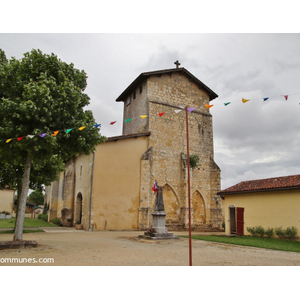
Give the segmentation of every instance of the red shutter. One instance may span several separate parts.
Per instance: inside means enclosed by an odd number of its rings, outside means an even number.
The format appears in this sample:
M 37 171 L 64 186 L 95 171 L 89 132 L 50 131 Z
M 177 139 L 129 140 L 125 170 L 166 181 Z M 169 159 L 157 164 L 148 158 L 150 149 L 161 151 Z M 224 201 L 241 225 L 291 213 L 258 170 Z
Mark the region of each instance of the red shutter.
M 244 208 L 238 207 L 236 208 L 237 212 L 237 230 L 236 234 L 242 236 L 244 235 Z

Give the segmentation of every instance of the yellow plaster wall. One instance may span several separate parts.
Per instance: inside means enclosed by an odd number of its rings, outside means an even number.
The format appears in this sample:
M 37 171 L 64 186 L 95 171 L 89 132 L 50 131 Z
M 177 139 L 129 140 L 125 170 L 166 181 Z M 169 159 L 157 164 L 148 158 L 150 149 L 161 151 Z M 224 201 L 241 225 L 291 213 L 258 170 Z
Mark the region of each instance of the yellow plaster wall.
M 296 226 L 298 231 L 298 236 L 300 233 L 300 192 L 299 188 L 294 190 L 290 190 L 266 192 L 249 193 L 228 195 L 225 196 L 224 204 L 225 218 L 225 230 L 226 234 L 230 234 L 229 211 L 229 205 L 234 205 L 237 207 L 244 207 L 244 234 L 249 235 L 246 229 L 247 227 L 262 226 L 266 229 L 269 227 L 273 228 L 281 226 L 285 228 L 289 226 Z
M 95 225 L 95 230 L 133 230 L 138 229 L 138 221 L 140 194 L 141 157 L 146 151 L 148 147 L 148 137 L 142 135 L 142 137 L 122 139 L 115 141 L 109 141 L 103 144 L 98 145 L 96 151 L 92 203 L 92 212 L 91 223 Z
M 4 211 L 9 213 L 12 214 L 13 210 L 14 191 L 15 190 L 2 189 L 4 190 L 0 190 L 0 212 Z

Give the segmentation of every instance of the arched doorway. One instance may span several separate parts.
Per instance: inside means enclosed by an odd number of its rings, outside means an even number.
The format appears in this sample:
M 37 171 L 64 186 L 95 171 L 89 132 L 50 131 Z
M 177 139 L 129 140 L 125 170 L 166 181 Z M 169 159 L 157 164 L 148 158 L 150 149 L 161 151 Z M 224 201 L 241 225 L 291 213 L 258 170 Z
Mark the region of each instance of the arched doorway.
M 166 183 L 163 187 L 163 191 L 164 207 L 166 214 L 166 225 L 178 225 L 180 221 L 180 207 L 178 199 L 173 189 L 167 184 Z
M 83 198 L 81 193 L 78 193 L 76 200 L 75 207 L 75 224 L 81 224 L 82 222 L 82 202 Z
M 192 196 L 193 217 L 193 225 L 201 225 L 206 223 L 206 222 L 205 204 L 203 198 L 199 191 L 195 191 Z

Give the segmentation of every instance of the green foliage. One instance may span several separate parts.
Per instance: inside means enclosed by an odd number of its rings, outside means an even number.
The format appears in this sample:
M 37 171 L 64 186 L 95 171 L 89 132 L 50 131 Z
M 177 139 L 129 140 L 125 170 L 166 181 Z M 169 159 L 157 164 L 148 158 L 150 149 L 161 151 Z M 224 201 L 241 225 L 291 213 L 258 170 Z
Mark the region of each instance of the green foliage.
M 285 231 L 282 227 L 282 226 L 278 227 L 275 227 L 275 233 L 279 238 L 283 238 L 285 235 Z
M 37 205 L 43 205 L 44 201 L 44 195 L 41 190 L 36 190 L 32 192 L 29 196 L 29 201 L 36 204 Z
M 286 251 L 300 252 L 299 241 L 286 240 L 270 238 L 265 238 L 245 236 L 228 237 L 222 236 L 194 236 L 193 234 L 192 239 L 196 239 L 221 243 L 233 244 L 238 245 L 255 247 L 262 248 L 277 250 Z M 187 238 L 189 236 L 182 236 Z
M 285 229 L 281 227 L 283 226 L 277 227 L 275 227 L 275 229 L 268 227 L 268 229 L 265 229 L 261 226 L 257 226 L 253 227 L 248 227 L 246 228 L 249 233 L 254 237 L 258 236 L 263 237 L 265 234 L 268 238 L 272 238 L 274 235 L 274 230 L 277 237 L 282 238 L 287 238 L 292 239 L 296 237 L 297 233 L 297 228 L 294 226 L 288 227 Z
M 274 232 L 273 228 L 267 227 L 269 228 L 265 230 L 265 233 L 268 238 L 272 238 L 274 236 Z
M 50 222 L 56 225 L 60 226 L 61 224 L 61 220 L 57 218 L 50 220 Z
M 55 227 L 56 225 L 43 221 L 45 220 L 37 219 L 25 218 L 24 221 L 24 228 L 28 228 L 45 227 Z M 11 218 L 13 219 L 0 219 L 0 228 L 14 228 L 15 224 L 15 218 Z
M 199 157 L 197 155 L 193 154 L 194 155 L 190 155 L 189 158 L 191 168 L 196 168 L 198 165 L 199 161 Z
M 43 184 L 48 185 L 51 181 L 56 180 L 59 172 L 63 170 L 64 164 L 67 160 L 82 153 L 87 154 L 94 150 L 94 146 L 106 140 L 99 133 L 99 129 L 94 127 L 95 122 L 92 112 L 84 109 L 89 103 L 89 96 L 83 92 L 87 85 L 87 76 L 85 72 L 74 68 L 74 65 L 63 62 L 54 54 L 48 55 L 43 53 L 39 50 L 33 50 L 25 54 L 21 61 L 14 58 L 7 60 L 4 51 L 0 50 L 0 118 L 1 122 L 0 131 L 0 184 L 12 186 L 20 185 L 28 152 L 32 152 L 33 158 L 30 179 L 32 188 Z M 87 126 L 83 131 L 74 130 L 66 135 L 65 130 L 69 128 L 78 128 L 82 126 Z M 43 133 L 49 133 L 43 138 L 36 136 L 32 139 L 25 136 L 32 135 L 38 135 Z M 5 143 L 5 139 L 23 137 L 22 141 L 13 140 L 9 143 Z M 51 133 L 56 130 L 61 130 L 55 138 Z
M 292 227 L 287 227 L 285 231 L 285 236 L 290 239 L 292 239 L 296 237 L 297 233 L 297 228 L 294 226 L 290 226 Z
M 48 215 L 46 214 L 39 214 L 38 217 L 38 219 L 45 220 L 43 221 L 48 222 Z

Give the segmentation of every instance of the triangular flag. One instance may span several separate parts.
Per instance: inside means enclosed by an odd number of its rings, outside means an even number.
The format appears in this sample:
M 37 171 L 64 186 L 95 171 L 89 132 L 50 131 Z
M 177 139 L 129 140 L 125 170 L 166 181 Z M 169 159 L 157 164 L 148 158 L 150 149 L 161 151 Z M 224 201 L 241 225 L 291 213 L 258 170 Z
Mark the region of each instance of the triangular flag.
M 186 109 L 190 112 L 191 112 L 196 109 L 193 107 L 191 108 Z
M 204 104 L 206 105 L 204 106 L 208 109 L 212 107 L 213 105 Z
M 263 98 L 264 101 L 266 101 L 270 98 L 268 97 Z
M 6 143 L 8 143 L 13 139 L 8 139 L 7 138 Z
M 245 103 L 249 101 L 249 99 L 246 99 L 242 98 L 242 102 Z
M 116 123 L 118 121 L 114 121 L 109 124 L 110 125 L 112 125 Z
M 83 126 L 79 128 L 80 131 L 84 129 L 85 128 L 87 127 L 85 126 Z
M 53 131 L 55 132 L 51 135 L 54 136 L 58 136 L 56 135 L 60 132 L 58 131 Z
M 141 115 L 140 117 L 143 119 L 149 117 L 146 115 Z
M 226 102 L 228 103 L 224 103 L 225 106 L 229 105 L 231 102 Z
M 180 110 L 174 110 L 176 114 L 182 111 L 182 109 L 178 109 Z
M 16 139 L 19 140 L 17 141 L 21 141 L 24 137 L 20 137 Z
M 125 123 L 127 123 L 131 121 L 133 119 L 131 118 L 127 119 L 126 119 Z
M 160 117 L 165 114 L 164 111 L 163 113 L 159 113 L 158 116 L 160 116 Z
M 68 132 L 72 131 L 72 129 L 68 129 L 67 128 L 66 133 L 70 133 Z
M 28 135 L 26 136 L 32 139 L 34 136 L 35 135 Z
M 38 136 L 42 137 L 40 138 L 44 138 L 44 136 L 48 133 L 44 133 Z
M 98 127 L 102 125 L 100 124 L 95 124 L 94 127 L 98 128 Z
M 288 95 L 284 95 L 285 99 L 288 100 Z

